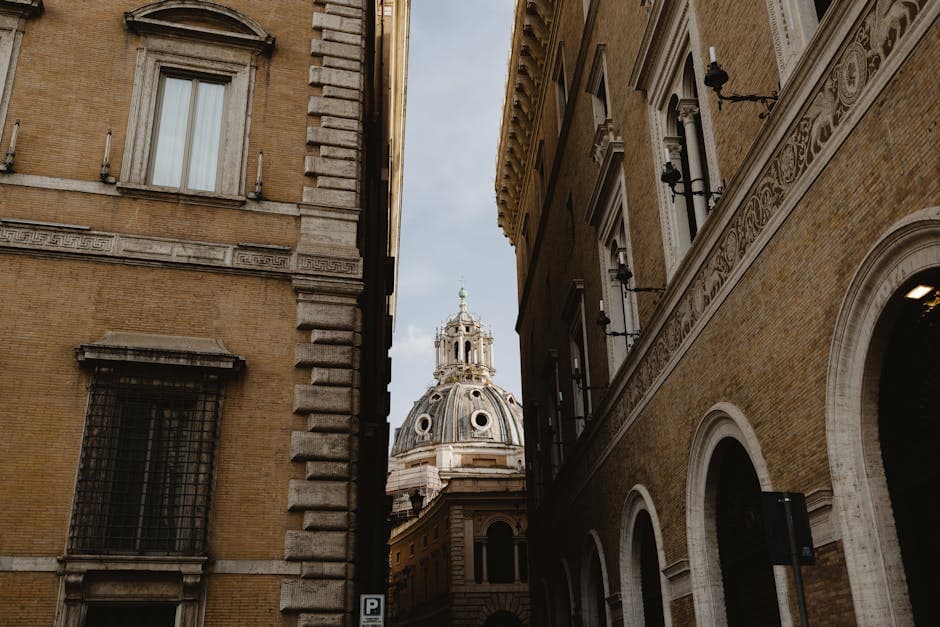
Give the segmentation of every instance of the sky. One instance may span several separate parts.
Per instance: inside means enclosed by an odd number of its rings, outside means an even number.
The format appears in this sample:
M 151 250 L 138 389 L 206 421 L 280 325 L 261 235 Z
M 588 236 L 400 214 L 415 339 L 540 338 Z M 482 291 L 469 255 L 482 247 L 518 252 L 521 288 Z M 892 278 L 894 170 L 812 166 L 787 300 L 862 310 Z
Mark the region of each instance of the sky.
M 458 310 L 458 294 L 463 276 L 469 310 L 492 327 L 495 338 L 496 383 L 521 398 L 518 338 L 514 329 L 517 312 L 517 297 L 514 252 L 497 223 L 494 183 L 498 139 L 501 120 L 515 0 L 412 0 L 409 67 L 408 72 L 401 241 L 396 325 L 392 350 L 391 415 L 392 438 L 415 401 L 433 384 L 435 330 Z

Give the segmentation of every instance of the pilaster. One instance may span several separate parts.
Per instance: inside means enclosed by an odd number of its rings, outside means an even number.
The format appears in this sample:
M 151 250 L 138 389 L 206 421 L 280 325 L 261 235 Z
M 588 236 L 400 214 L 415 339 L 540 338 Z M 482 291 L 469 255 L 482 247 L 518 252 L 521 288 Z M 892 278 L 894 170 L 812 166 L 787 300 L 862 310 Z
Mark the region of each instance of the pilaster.
M 294 364 L 303 381 L 295 385 L 293 414 L 303 418 L 291 433 L 290 462 L 303 465 L 302 479 L 293 479 L 288 486 L 288 510 L 303 513 L 301 528 L 285 530 L 284 560 L 300 563 L 300 577 L 282 581 L 280 608 L 284 612 L 296 613 L 298 626 L 312 625 L 341 627 L 352 624 L 352 612 L 355 608 L 355 550 L 359 437 L 361 344 L 363 325 L 358 299 L 363 290 L 362 260 L 356 239 L 361 205 L 365 43 L 367 11 L 363 0 L 314 0 L 312 17 L 311 64 L 309 73 L 307 147 L 298 250 L 306 254 L 325 254 L 351 262 L 358 272 L 343 278 L 325 271 L 318 276 L 294 276 L 293 285 L 296 297 L 296 326 L 300 337 L 295 347 Z

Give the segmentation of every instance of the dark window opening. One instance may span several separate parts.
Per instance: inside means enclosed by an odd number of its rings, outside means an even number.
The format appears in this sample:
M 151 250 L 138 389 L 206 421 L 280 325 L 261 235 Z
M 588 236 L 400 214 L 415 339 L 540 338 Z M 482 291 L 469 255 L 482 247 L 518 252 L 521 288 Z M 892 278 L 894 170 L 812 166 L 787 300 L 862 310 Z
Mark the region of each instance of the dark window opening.
M 717 473 L 716 515 L 720 566 L 722 574 L 727 622 L 730 627 L 742 625 L 780 625 L 775 582 L 765 542 L 762 514 L 760 485 L 747 453 L 739 443 L 732 439 L 725 439 L 716 447 L 713 471 Z
M 600 79 L 596 95 L 602 116 L 601 122 L 602 122 L 610 117 L 607 102 L 607 93 L 606 78 L 602 75 Z
M 84 625 L 88 627 L 127 627 L 132 625 L 136 627 L 173 627 L 175 623 L 176 605 L 114 605 L 92 605 L 88 607 Z
M 221 395 L 220 383 L 214 377 L 185 378 L 174 372 L 156 372 L 152 370 L 129 370 L 120 372 L 100 367 L 93 375 L 69 543 L 69 552 L 79 553 L 199 555 L 205 553 L 208 510 L 217 436 L 217 421 Z
M 514 579 L 514 543 L 512 527 L 503 522 L 494 522 L 487 531 L 487 574 L 489 583 L 512 583 Z
M 606 596 L 603 581 L 603 573 L 601 567 L 600 558 L 598 553 L 595 549 L 592 556 L 590 568 L 590 594 L 593 595 L 593 618 L 592 627 L 603 627 L 607 625 L 606 604 Z
M 635 546 L 639 546 L 640 566 L 640 578 L 644 618 L 644 622 L 647 627 L 659 627 L 664 625 L 663 603 L 660 574 L 660 568 L 651 518 L 648 512 L 642 511 L 637 517 L 635 525 Z
M 817 19 L 821 21 L 825 14 L 828 10 L 831 4 L 831 0 L 815 0 L 815 7 L 816 11 Z
M 474 544 L 474 581 L 478 584 L 483 583 L 483 546 L 482 542 L 476 541 Z
M 470 364 L 471 360 L 472 347 L 471 342 L 467 341 L 464 346 L 465 350 L 465 362 Z
M 880 377 L 878 427 L 884 469 L 914 621 L 918 625 L 940 625 L 940 610 L 935 595 L 940 588 L 940 575 L 935 566 L 940 557 L 940 541 L 936 535 L 940 524 L 940 499 L 936 495 L 936 487 L 940 477 L 940 465 L 936 460 L 936 452 L 940 446 L 940 350 L 940 307 L 928 308 L 925 303 L 929 296 L 921 299 L 898 298 Z M 901 295 L 917 284 L 940 285 L 940 270 L 922 276 L 901 290 Z

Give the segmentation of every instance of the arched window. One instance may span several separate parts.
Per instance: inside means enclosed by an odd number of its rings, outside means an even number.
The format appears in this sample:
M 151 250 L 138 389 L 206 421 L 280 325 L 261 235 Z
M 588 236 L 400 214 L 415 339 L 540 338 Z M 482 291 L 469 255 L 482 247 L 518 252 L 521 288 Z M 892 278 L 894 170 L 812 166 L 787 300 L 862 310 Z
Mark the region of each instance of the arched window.
M 498 521 L 491 524 L 487 531 L 487 549 L 486 556 L 488 580 L 491 583 L 511 583 L 515 580 L 514 565 L 515 558 L 514 543 L 514 536 L 512 528 L 505 522 Z
M 464 354 L 466 363 L 472 363 L 472 345 L 470 341 L 466 341 L 464 347 Z
M 460 346 L 459 342 L 455 342 L 454 345 L 454 359 L 459 362 L 460 356 Z
M 636 485 L 625 500 L 621 541 L 621 583 L 625 625 L 663 626 L 671 622 L 671 617 L 668 613 L 668 603 L 664 604 L 662 582 L 661 541 L 659 537 L 659 523 L 648 491 L 641 485 Z

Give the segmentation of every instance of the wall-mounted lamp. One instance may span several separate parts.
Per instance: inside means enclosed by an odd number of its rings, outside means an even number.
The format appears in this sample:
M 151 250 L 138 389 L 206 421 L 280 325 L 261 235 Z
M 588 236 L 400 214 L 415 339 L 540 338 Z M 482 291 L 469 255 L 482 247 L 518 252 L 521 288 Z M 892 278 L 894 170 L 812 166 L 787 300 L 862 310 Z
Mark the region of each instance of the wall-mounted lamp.
M 110 175 L 110 158 L 112 138 L 112 133 L 111 129 L 108 129 L 106 140 L 104 153 L 101 168 L 99 173 L 99 177 L 102 182 L 108 184 L 116 184 L 116 178 Z
M 599 308 L 599 313 L 597 321 L 597 325 L 601 328 L 605 335 L 612 337 L 625 337 L 623 338 L 637 337 L 640 335 L 640 331 L 634 332 L 626 332 L 608 331 L 607 328 L 610 325 L 611 321 L 604 310 L 604 301 L 600 299 Z M 625 312 L 624 314 L 624 328 L 626 328 Z M 629 346 L 629 341 L 627 338 L 627 342 Z
M 704 179 L 700 178 L 693 179 L 686 184 L 682 179 L 682 174 L 680 170 L 673 165 L 671 151 L 667 145 L 664 149 L 665 164 L 660 176 L 661 182 L 665 183 L 670 189 L 672 196 L 672 200 L 674 203 L 676 195 L 689 196 L 702 196 L 706 198 L 708 211 L 720 198 L 724 189 L 720 187 L 716 190 L 707 190 L 709 189 L 696 190 L 692 188 L 692 184 L 698 182 L 705 183 Z M 677 190 L 676 185 L 683 183 L 683 190 Z
M 745 95 L 733 94 L 729 96 L 725 96 L 720 92 L 729 79 L 729 75 L 717 62 L 715 47 L 709 47 L 710 61 L 704 79 L 704 84 L 714 90 L 718 99 L 719 112 L 722 107 L 722 101 L 728 101 L 733 103 L 746 101 L 751 102 L 761 102 L 765 107 L 767 111 L 759 113 L 759 117 L 763 119 L 767 117 L 778 99 L 778 95 L 775 90 L 769 95 L 761 95 L 753 94 Z
M 10 143 L 4 162 L 0 166 L 0 172 L 7 173 L 12 173 L 14 170 L 14 160 L 19 131 L 20 129 L 20 120 L 17 119 L 13 127 Z
M 663 293 L 666 287 L 628 287 L 627 284 L 634 275 L 626 264 L 624 254 L 621 250 L 618 254 L 618 268 L 616 274 L 617 279 L 621 284 L 622 288 L 627 291 L 638 292 L 648 292 Z M 600 308 L 603 312 L 603 307 Z
M 584 386 L 585 378 L 585 373 L 581 370 L 578 358 L 574 358 L 574 368 L 572 374 L 572 380 L 574 380 L 579 390 L 583 392 L 586 388 L 588 390 L 599 389 L 605 389 L 606 386 Z
M 263 177 L 262 179 L 263 171 L 263 149 L 258 152 L 256 180 L 254 190 L 248 197 L 257 200 L 262 200 Z

